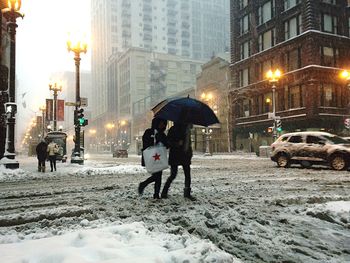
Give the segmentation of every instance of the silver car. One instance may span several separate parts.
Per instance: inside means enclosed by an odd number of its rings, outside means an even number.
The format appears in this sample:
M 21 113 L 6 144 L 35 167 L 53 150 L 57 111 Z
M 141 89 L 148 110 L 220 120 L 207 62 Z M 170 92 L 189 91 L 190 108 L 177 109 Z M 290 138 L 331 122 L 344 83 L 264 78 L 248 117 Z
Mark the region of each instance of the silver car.
M 271 145 L 272 150 L 271 159 L 272 161 L 276 162 L 279 167 L 288 167 L 292 164 L 299 164 L 305 167 L 310 167 L 314 164 L 327 165 L 336 170 L 344 170 L 348 168 L 350 159 L 350 142 L 338 136 L 324 132 L 296 132 L 294 133 L 288 133 L 281 136 Z

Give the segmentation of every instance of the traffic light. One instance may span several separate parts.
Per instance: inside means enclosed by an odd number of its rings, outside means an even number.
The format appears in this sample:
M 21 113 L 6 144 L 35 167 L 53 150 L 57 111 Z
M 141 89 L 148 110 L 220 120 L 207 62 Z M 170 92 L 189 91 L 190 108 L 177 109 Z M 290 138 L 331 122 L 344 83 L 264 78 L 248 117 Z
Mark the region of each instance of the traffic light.
M 282 123 L 280 119 L 276 119 L 276 128 L 277 132 L 282 132 Z
M 268 133 L 272 133 L 273 131 L 273 127 L 268 127 L 267 130 Z
M 76 112 L 75 124 L 80 126 L 84 126 L 88 125 L 88 120 L 84 118 L 84 110 L 85 109 L 81 108 L 77 110 L 76 110 L 75 114 Z

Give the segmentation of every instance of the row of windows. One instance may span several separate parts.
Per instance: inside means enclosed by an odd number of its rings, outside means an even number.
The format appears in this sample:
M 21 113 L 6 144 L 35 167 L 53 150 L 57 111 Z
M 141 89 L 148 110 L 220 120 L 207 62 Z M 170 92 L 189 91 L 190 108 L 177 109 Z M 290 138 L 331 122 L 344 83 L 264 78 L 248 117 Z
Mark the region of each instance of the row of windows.
M 265 94 L 261 94 L 253 98 L 244 100 L 238 104 L 238 109 L 236 109 L 236 117 L 247 117 L 256 115 L 265 114 L 272 111 L 272 93 L 270 92 Z M 276 111 L 281 111 L 289 109 L 296 109 L 304 107 L 304 92 L 305 88 L 300 85 L 289 87 L 287 86 L 280 90 L 276 92 Z
M 265 75 L 268 70 L 274 67 L 279 65 L 278 61 L 271 59 L 273 60 L 266 60 L 260 63 L 255 63 L 254 76 L 251 76 L 251 72 L 250 67 L 243 69 L 238 72 L 239 86 L 242 87 L 249 85 L 253 80 L 258 81 L 265 79 Z M 320 55 L 320 65 L 330 67 L 339 67 L 339 49 L 325 46 L 321 46 L 319 51 Z M 285 67 L 284 71 L 289 72 L 301 68 L 302 66 L 301 48 L 299 47 L 284 53 L 284 63 Z
M 302 19 L 300 14 L 284 22 L 285 40 L 298 35 L 302 32 Z M 321 17 L 321 26 L 320 30 L 327 33 L 338 34 L 339 30 L 338 29 L 338 17 L 325 13 Z M 273 14 L 273 2 L 271 1 L 263 5 L 259 10 L 259 24 L 265 23 L 272 18 Z M 245 34 L 249 32 L 251 28 L 251 14 L 248 14 L 241 18 L 239 25 L 240 25 L 240 33 L 241 35 Z M 350 17 L 348 23 L 349 29 L 350 33 Z
M 273 15 L 275 4 L 275 0 L 273 0 L 263 4 L 259 9 L 261 9 L 261 17 L 262 21 L 265 19 L 267 19 L 269 12 L 271 15 L 270 20 Z M 282 0 L 284 1 L 284 5 L 283 6 L 285 11 L 301 3 L 301 0 Z M 242 9 L 248 6 L 249 2 L 249 0 L 239 0 L 239 9 Z M 334 0 L 328 0 L 329 1 L 336 1 Z M 324 0 L 324 1 L 328 1 L 326 0 Z M 276 0 L 278 1 L 280 0 Z
M 298 15 L 284 22 L 284 39 L 287 40 L 298 35 L 302 34 L 302 28 L 301 15 Z M 273 28 L 267 31 L 266 31 L 258 36 L 258 52 L 262 51 L 272 47 L 276 44 L 276 32 L 275 28 Z M 323 14 L 322 27 L 322 31 L 330 33 L 337 34 L 338 30 L 337 29 L 337 17 L 326 14 Z M 252 41 L 249 40 L 241 44 L 240 49 L 240 59 L 245 59 L 252 55 L 251 50 Z M 350 18 L 348 19 L 349 25 L 349 35 L 350 33 Z
M 296 109 L 300 108 L 305 107 L 305 86 L 300 85 L 290 87 L 286 86 L 280 90 L 276 91 L 276 111 L 282 111 L 290 109 Z M 247 117 L 256 115 L 265 114 L 272 111 L 272 93 L 270 92 L 268 93 L 259 95 L 254 98 L 248 99 L 241 101 L 238 105 L 238 109 L 236 109 L 236 117 Z M 341 108 L 345 107 L 344 101 L 342 99 L 342 91 L 341 87 L 333 84 L 325 83 L 327 84 L 321 84 L 319 88 L 319 106 L 324 107 L 336 107 Z

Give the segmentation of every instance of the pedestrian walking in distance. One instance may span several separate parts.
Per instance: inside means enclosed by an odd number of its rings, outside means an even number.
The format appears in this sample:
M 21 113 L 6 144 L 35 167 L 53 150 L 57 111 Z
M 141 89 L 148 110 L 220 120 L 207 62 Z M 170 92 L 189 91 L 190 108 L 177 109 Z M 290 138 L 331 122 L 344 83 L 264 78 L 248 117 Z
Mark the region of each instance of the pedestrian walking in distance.
M 50 164 L 51 170 L 52 173 L 54 168 L 55 172 L 56 170 L 56 154 L 57 154 L 59 150 L 59 147 L 52 139 L 47 148 L 47 150 L 49 157 Z
M 142 151 L 149 147 L 154 145 L 160 142 L 166 147 L 168 147 L 167 139 L 165 133 L 164 133 L 167 125 L 167 121 L 163 119 L 157 118 L 153 118 L 151 128 L 147 129 L 144 133 L 142 137 L 143 147 Z M 154 192 L 153 199 L 160 199 L 160 192 L 162 175 L 162 171 L 158 172 L 154 173 L 148 178 L 144 181 L 139 184 L 138 189 L 138 194 L 142 195 L 147 185 L 154 182 Z M 142 156 L 142 166 L 145 166 L 143 155 Z
M 47 148 L 48 146 L 45 140 L 41 140 L 37 146 L 36 148 L 36 152 L 38 161 L 38 172 L 45 172 L 45 163 L 47 156 Z
M 192 156 L 191 140 L 190 131 L 192 124 L 187 124 L 175 122 L 173 126 L 169 130 L 167 138 L 169 146 L 169 164 L 171 169 L 170 176 L 167 180 L 164 186 L 163 190 L 161 194 L 161 198 L 168 198 L 168 194 L 169 188 L 171 184 L 176 177 L 178 172 L 178 167 L 180 164 L 183 168 L 185 179 L 184 197 L 193 201 L 197 200 L 191 195 L 191 170 L 190 168 Z

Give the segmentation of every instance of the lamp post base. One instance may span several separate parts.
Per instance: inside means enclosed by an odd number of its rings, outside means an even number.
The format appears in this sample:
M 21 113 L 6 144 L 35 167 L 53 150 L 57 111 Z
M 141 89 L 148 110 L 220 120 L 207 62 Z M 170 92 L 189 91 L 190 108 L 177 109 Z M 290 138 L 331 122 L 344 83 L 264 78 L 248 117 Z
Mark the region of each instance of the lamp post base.
M 79 156 L 76 156 L 71 158 L 71 163 L 76 163 L 82 165 L 84 164 L 84 158 Z
M 4 165 L 7 169 L 17 169 L 19 168 L 19 164 L 17 160 L 8 158 L 9 157 L 4 156 L 0 161 L 0 165 Z

